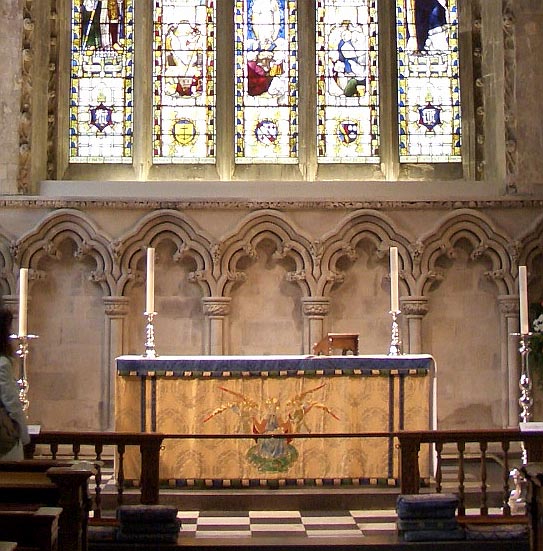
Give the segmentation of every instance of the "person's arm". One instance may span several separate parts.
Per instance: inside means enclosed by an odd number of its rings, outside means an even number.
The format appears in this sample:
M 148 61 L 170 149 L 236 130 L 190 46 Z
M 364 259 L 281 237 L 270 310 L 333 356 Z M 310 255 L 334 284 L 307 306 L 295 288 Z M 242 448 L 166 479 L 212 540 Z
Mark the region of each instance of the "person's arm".
M 0 358 L 0 399 L 3 404 L 10 415 L 19 427 L 20 439 L 23 444 L 29 443 L 30 439 L 27 426 L 26 419 L 19 397 L 19 389 L 13 375 L 11 361 L 4 356 Z

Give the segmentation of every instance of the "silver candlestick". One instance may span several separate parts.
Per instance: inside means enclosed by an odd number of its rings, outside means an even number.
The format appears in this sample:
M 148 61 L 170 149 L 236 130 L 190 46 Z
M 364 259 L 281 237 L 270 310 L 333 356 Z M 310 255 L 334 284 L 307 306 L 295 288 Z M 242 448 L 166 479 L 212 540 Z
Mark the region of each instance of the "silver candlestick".
M 513 333 L 510 335 L 519 337 L 519 350 L 521 357 L 521 371 L 519 381 L 520 396 L 518 402 L 521 409 L 519 417 L 521 423 L 528 423 L 532 416 L 533 397 L 532 396 L 532 381 L 529 368 L 529 355 L 531 350 L 530 341 L 533 333 Z M 527 484 L 519 469 L 515 468 L 510 473 L 510 477 L 513 481 L 513 489 L 510 494 L 507 505 L 511 515 L 524 515 L 526 511 L 526 502 Z M 528 464 L 528 451 L 523 441 L 521 441 L 521 457 L 522 465 Z
M 27 362 L 29 351 L 29 342 L 34 339 L 38 339 L 37 335 L 30 334 L 26 335 L 10 335 L 10 338 L 18 340 L 18 346 L 15 353 L 20 359 L 19 375 L 17 380 L 17 384 L 19 388 L 19 399 L 22 405 L 23 411 L 28 415 L 29 404 L 28 393 L 29 389 L 29 385 L 27 373 Z
M 520 409 L 520 413 L 519 418 L 521 423 L 528 423 L 532 417 L 533 398 L 532 393 L 532 380 L 529 367 L 529 357 L 531 350 L 531 339 L 534 333 L 512 333 L 513 336 L 519 337 L 519 350 L 521 358 L 521 368 L 519 382 L 520 396 L 518 402 Z M 522 454 L 522 464 L 526 465 L 528 460 L 527 451 L 523 443 L 521 444 Z
M 155 312 L 143 312 L 147 319 L 146 327 L 146 331 L 145 350 L 144 357 L 149 358 L 156 358 L 157 354 L 155 349 L 154 330 L 154 318 L 157 313 Z
M 529 367 L 529 355 L 531 351 L 531 345 L 530 340 L 533 335 L 532 333 L 520 334 L 520 343 L 519 350 L 521 357 L 521 373 L 519 383 L 519 387 L 521 391 L 521 395 L 519 399 L 519 404 L 521 408 L 520 418 L 522 422 L 529 422 L 532 416 L 533 397 L 532 396 L 532 382 Z
M 399 338 L 399 326 L 397 320 L 397 318 L 402 311 L 389 311 L 392 317 L 391 334 L 391 341 L 388 356 L 396 356 L 401 355 L 401 342 Z

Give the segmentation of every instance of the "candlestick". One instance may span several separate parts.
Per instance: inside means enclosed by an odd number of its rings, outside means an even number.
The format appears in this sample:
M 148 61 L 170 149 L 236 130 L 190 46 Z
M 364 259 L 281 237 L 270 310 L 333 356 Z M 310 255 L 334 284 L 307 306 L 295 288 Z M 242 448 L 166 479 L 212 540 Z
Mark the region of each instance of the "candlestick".
M 27 310 L 28 288 L 28 268 L 21 268 L 19 278 L 19 303 L 18 326 L 18 336 L 23 337 L 27 335 Z
M 390 268 L 391 290 L 390 288 L 391 296 L 391 312 L 399 312 L 399 302 L 398 279 L 399 272 L 398 269 L 398 247 L 390 247 Z
M 529 365 L 529 358 L 531 350 L 531 339 L 534 333 L 529 333 L 523 334 L 512 334 L 520 337 L 519 345 L 519 350 L 521 357 L 521 371 L 519 381 L 520 396 L 518 403 L 521 409 L 520 414 L 520 423 L 526 423 L 530 422 L 532 415 L 533 398 L 532 395 L 532 382 Z M 521 443 L 522 457 L 522 464 L 526 465 L 528 461 L 527 451 L 523 443 Z
M 520 312 L 520 334 L 525 335 L 529 333 L 528 310 L 527 282 L 527 275 L 526 266 L 519 266 L 519 271 L 518 275 L 519 283 L 519 290 Z
M 147 248 L 147 267 L 146 290 L 146 313 L 154 313 L 154 275 L 155 253 L 155 248 Z
M 155 313 L 153 312 L 146 312 L 145 315 L 147 319 L 146 328 L 145 350 L 144 355 L 145 358 L 156 358 L 157 354 L 155 349 L 154 330 L 154 322 L 153 324 Z
M 20 358 L 20 364 L 19 375 L 17 379 L 17 383 L 19 390 L 19 399 L 22 405 L 22 408 L 25 414 L 28 414 L 29 402 L 28 396 L 29 386 L 27 371 L 27 365 L 29 350 L 29 342 L 34 339 L 38 339 L 38 335 L 10 335 L 10 338 L 18 340 L 18 346 L 15 354 Z
M 397 317 L 400 312 L 398 311 L 391 311 L 390 313 L 392 317 L 391 334 L 391 341 L 388 356 L 396 356 L 401 355 L 401 344 L 399 332 L 399 326 L 397 321 Z

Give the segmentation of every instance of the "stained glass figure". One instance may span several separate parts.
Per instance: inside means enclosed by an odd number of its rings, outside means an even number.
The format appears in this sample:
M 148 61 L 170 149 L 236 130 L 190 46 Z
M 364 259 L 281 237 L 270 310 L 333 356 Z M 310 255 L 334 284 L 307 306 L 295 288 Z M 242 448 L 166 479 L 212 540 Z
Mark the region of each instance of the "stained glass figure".
M 72 56 L 71 69 L 69 143 L 69 161 L 75 163 L 132 163 L 133 137 L 133 0 L 72 0 L 71 38 Z
M 320 163 L 375 162 L 379 161 L 379 130 L 377 60 L 377 0 L 317 0 L 317 54 L 316 61 L 317 83 L 317 149 L 318 159 Z
M 459 62 L 459 37 L 457 0 L 397 0 L 398 84 L 400 162 L 461 162 L 461 124 Z
M 153 90 L 154 126 L 153 163 L 215 163 L 215 2 L 211 0 L 155 0 L 154 5 L 154 61 Z
M 235 0 L 235 155 L 237 163 L 281 163 L 298 162 L 298 68 L 297 63 L 298 49 L 296 28 L 297 24 L 296 0 Z

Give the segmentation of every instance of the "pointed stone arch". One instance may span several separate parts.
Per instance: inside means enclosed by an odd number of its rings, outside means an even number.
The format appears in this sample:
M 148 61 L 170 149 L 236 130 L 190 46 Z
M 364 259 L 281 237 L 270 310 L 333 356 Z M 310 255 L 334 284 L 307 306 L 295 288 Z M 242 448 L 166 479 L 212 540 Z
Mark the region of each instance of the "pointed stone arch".
M 314 245 L 301 231 L 294 227 L 292 223 L 282 212 L 266 210 L 252 213 L 243 219 L 230 234 L 221 240 L 217 250 L 220 260 L 216 265 L 217 296 L 228 296 L 236 282 L 245 281 L 246 274 L 238 269 L 238 264 L 241 259 L 255 257 L 258 245 L 265 240 L 271 240 L 275 246 L 274 257 L 279 258 L 289 258 L 295 263 L 295 270 L 287 274 L 287 280 L 296 282 L 301 289 L 304 297 L 312 295 L 316 289 Z
M 518 244 L 519 252 L 517 265 L 527 265 L 529 274 L 531 272 L 532 278 L 534 273 L 533 266 L 535 258 L 539 256 L 543 256 L 543 216 L 540 216 L 526 233 L 520 237 Z
M 202 290 L 203 296 L 210 296 L 213 292 L 214 285 L 213 274 L 213 265 L 214 261 L 212 253 L 213 245 L 212 240 L 199 228 L 195 222 L 180 212 L 173 210 L 158 210 L 144 216 L 129 233 L 115 241 L 112 246 L 114 255 L 118 262 L 116 275 L 119 295 L 123 295 L 127 286 L 132 284 L 143 276 L 138 273 L 137 264 L 144 255 L 147 247 L 154 247 L 166 240 L 172 242 L 175 246 L 174 260 L 178 261 L 183 257 L 189 256 L 195 263 L 196 268 L 189 276 L 190 280 L 199 284 Z
M 414 270 L 417 280 L 415 294 L 423 296 L 427 291 L 432 282 L 443 278 L 443 273 L 437 266 L 437 260 L 444 255 L 454 259 L 456 253 L 455 248 L 461 240 L 465 240 L 472 246 L 471 258 L 475 259 L 483 256 L 489 259 L 492 267 L 485 275 L 496 284 L 499 295 L 505 295 L 514 294 L 514 277 L 512 273 L 511 252 L 514 248 L 512 240 L 505 232 L 500 229 L 485 215 L 479 212 L 468 209 L 460 209 L 447 214 L 439 224 L 436 229 L 421 237 L 415 248 L 416 252 Z
M 42 220 L 36 227 L 20 237 L 14 245 L 14 257 L 17 265 L 21 267 L 27 267 L 36 274 L 41 259 L 47 256 L 59 260 L 61 256 L 60 245 L 67 240 L 72 241 L 75 245 L 74 258 L 79 259 L 87 257 L 93 258 L 96 268 L 90 273 L 90 280 L 99 284 L 104 295 L 109 295 L 114 287 L 113 274 L 113 262 L 109 245 L 112 239 L 100 229 L 87 215 L 72 209 L 61 209 L 54 212 Z
M 340 225 L 322 237 L 319 243 L 319 268 L 318 293 L 323 296 L 328 295 L 334 284 L 342 280 L 344 275 L 338 268 L 339 259 L 346 257 L 353 262 L 358 258 L 356 247 L 363 241 L 370 241 L 375 247 L 377 256 L 384 259 L 389 253 L 390 246 L 397 246 L 400 264 L 400 281 L 403 281 L 409 295 L 413 286 L 412 263 L 410 251 L 410 240 L 395 225 L 389 217 L 380 212 L 372 210 L 362 210 L 353 213 L 342 220 Z

